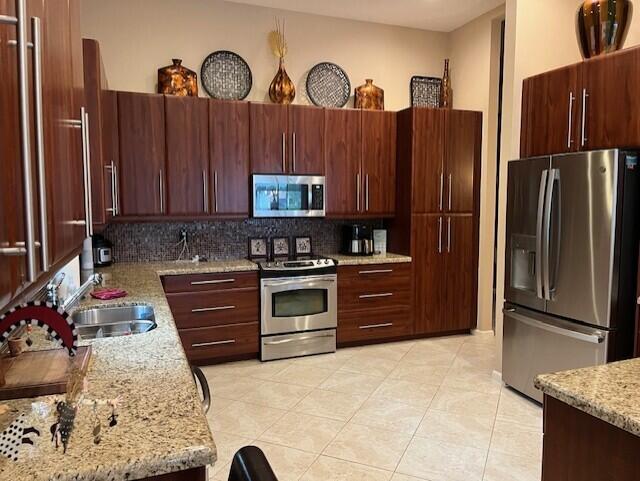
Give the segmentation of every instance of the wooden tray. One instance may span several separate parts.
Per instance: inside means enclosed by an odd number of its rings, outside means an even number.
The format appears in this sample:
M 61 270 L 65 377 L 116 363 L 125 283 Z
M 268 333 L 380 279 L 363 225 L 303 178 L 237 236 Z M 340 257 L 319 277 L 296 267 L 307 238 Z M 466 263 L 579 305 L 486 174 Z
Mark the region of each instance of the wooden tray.
M 70 357 L 67 350 L 63 348 L 39 351 L 27 351 L 16 357 L 4 357 L 2 361 L 4 365 L 6 384 L 0 388 L 0 400 L 28 398 L 46 395 L 62 394 L 66 392 L 67 385 L 70 375 L 70 367 L 73 362 L 82 372 L 86 372 L 91 355 L 91 346 L 78 347 L 76 357 Z

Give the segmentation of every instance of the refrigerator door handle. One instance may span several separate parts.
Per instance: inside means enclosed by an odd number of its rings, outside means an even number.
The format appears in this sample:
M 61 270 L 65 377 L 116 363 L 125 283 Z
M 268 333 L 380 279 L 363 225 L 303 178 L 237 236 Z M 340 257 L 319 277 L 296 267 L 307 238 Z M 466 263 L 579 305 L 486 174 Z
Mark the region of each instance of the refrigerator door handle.
M 545 196 L 549 170 L 544 170 L 541 174 L 539 190 L 536 232 L 536 250 L 535 267 L 536 271 L 535 275 L 536 279 L 536 293 L 538 298 L 542 299 L 546 299 L 543 289 L 542 273 L 543 269 L 543 239 L 542 235 L 543 227 L 543 219 L 545 208 Z
M 508 314 L 510 317 L 533 327 L 564 336 L 595 344 L 599 344 L 605 341 L 606 335 L 600 331 L 596 331 L 592 334 L 589 334 L 577 331 L 567 329 L 537 320 L 518 313 L 517 310 L 505 309 L 505 314 Z
M 550 269 L 549 261 L 550 251 L 551 219 L 553 205 L 552 205 L 556 176 L 559 170 L 555 169 L 550 169 L 547 180 L 547 187 L 545 197 L 542 232 L 542 253 L 543 275 L 543 284 L 544 298 L 548 301 L 552 300 L 551 292 Z

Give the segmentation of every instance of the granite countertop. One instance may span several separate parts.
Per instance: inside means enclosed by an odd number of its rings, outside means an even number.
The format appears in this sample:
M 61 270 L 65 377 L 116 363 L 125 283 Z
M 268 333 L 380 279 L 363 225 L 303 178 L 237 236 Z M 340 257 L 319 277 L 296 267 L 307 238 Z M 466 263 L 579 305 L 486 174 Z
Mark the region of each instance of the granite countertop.
M 412 262 L 412 258 L 408 256 L 390 253 L 383 254 L 385 255 L 361 256 L 351 256 L 340 254 L 328 254 L 327 256 L 337 261 L 339 265 L 360 265 L 375 264 L 398 263 L 408 263 Z
M 535 386 L 546 394 L 582 411 L 640 437 L 640 358 L 612 363 L 599 366 L 548 374 L 540 375 L 535 379 Z
M 180 263 L 173 262 L 128 264 L 118 264 L 102 270 L 105 287 L 119 287 L 128 290 L 128 297 L 109 301 L 100 301 L 89 298 L 81 303 L 78 310 L 97 305 L 147 304 L 154 306 L 157 328 L 144 334 L 82 342 L 92 344 L 93 352 L 86 378 L 88 382 L 84 400 L 110 400 L 119 396 L 118 425 L 109 428 L 110 407 L 104 404 L 98 406 L 98 415 L 102 422 L 101 443 L 94 444 L 92 431 L 94 424 L 92 405 L 82 405 L 65 455 L 52 444 L 49 428 L 55 421 L 55 404 L 61 397 L 49 396 L 0 402 L 0 432 L 5 429 L 21 414 L 27 414 L 27 423 L 40 431 L 40 436 L 30 435 L 35 445 L 22 444 L 18 461 L 12 461 L 0 455 L 0 478 L 16 481 L 29 480 L 80 480 L 137 479 L 212 464 L 216 459 L 216 447 L 195 385 L 158 275 L 258 270 L 256 264 L 248 261 Z

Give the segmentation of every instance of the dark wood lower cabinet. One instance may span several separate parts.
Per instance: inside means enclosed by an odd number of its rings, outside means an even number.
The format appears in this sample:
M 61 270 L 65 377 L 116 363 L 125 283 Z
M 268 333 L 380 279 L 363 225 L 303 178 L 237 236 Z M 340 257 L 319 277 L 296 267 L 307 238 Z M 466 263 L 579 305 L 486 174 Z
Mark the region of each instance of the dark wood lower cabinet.
M 179 334 L 189 361 L 195 363 L 202 363 L 219 362 L 225 360 L 233 360 L 245 357 L 256 357 L 259 351 L 259 322 L 235 324 L 212 327 L 206 327 L 190 329 L 180 329 Z
M 615 426 L 590 415 L 549 396 L 544 397 L 544 427 L 542 473 L 542 481 L 637 481 L 640 471 L 640 438 Z
M 201 467 L 195 468 L 190 469 L 167 474 L 144 478 L 144 481 L 207 481 L 207 470 L 205 466 Z

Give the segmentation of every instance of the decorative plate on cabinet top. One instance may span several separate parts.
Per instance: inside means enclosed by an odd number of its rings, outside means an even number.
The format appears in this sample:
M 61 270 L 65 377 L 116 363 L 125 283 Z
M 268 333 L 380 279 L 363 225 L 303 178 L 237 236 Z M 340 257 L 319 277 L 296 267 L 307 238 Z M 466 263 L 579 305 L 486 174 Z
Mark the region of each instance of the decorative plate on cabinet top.
M 329 62 L 323 62 L 314 66 L 309 72 L 306 82 L 306 88 L 309 98 L 314 105 L 324 107 L 343 107 L 347 103 L 350 96 L 351 88 L 349 78 L 343 69 L 337 65 Z
M 221 50 L 211 53 L 204 61 L 201 68 L 201 81 L 204 89 L 212 98 L 226 100 L 241 100 L 247 97 L 252 87 L 252 74 L 248 65 L 244 59 L 237 54 L 233 52 Z

